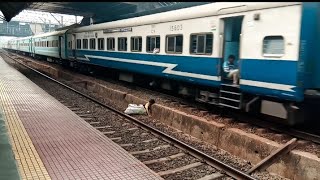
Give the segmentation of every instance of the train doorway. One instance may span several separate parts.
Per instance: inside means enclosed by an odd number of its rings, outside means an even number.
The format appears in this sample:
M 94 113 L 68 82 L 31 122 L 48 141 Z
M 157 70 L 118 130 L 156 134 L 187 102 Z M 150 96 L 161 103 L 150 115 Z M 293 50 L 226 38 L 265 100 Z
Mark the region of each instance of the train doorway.
M 61 45 L 62 43 L 62 36 L 59 36 L 58 43 L 59 54 L 59 58 L 62 58 L 62 51 L 61 53 L 62 49 Z
M 74 34 L 72 34 L 72 39 L 71 44 L 72 42 L 71 47 L 72 51 L 72 55 L 75 60 L 76 57 L 76 51 L 75 53 L 76 45 L 76 35 Z
M 224 33 L 223 42 L 223 46 L 221 68 L 221 76 L 222 82 L 227 83 L 232 83 L 233 81 L 232 77 L 228 77 L 228 73 L 224 71 L 223 64 L 228 61 L 228 57 L 232 54 L 235 58 L 234 63 L 237 68 L 239 68 L 240 62 L 239 64 L 240 54 L 240 45 L 241 29 L 243 20 L 243 16 L 237 16 L 235 17 L 231 17 L 225 18 L 223 19 L 224 23 L 224 27 L 223 29 Z M 241 72 L 237 73 L 240 74 L 240 73 Z

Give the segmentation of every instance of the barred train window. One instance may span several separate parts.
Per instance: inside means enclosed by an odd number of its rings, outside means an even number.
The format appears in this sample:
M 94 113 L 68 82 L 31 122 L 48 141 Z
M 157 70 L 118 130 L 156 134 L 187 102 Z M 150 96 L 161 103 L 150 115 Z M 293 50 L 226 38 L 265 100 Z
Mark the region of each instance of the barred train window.
M 81 49 L 81 39 L 77 39 L 76 43 L 77 42 L 76 48 L 77 46 L 77 49 Z
M 149 52 L 153 52 L 154 49 L 157 48 L 160 50 L 160 37 L 158 36 L 152 36 L 154 37 L 148 36 L 147 39 L 146 51 Z
M 167 36 L 166 51 L 168 53 L 182 53 L 183 43 L 183 36 L 181 35 L 177 35 L 173 36 Z
M 60 41 L 56 40 L 54 42 L 54 47 L 58 47 L 59 46 L 59 42 Z
M 88 39 L 83 39 L 83 49 L 88 49 Z
M 142 37 L 131 37 L 131 51 L 141 52 L 142 50 Z
M 98 50 L 104 50 L 104 38 L 98 38 Z
M 205 33 L 207 34 L 197 34 L 191 35 L 190 46 L 190 53 L 193 54 L 212 54 L 213 40 L 213 34 Z
M 272 56 L 280 56 L 284 54 L 284 38 L 281 36 L 266 36 L 263 40 L 263 55 L 267 56 L 271 55 Z
M 115 38 L 107 38 L 107 50 L 113 50 L 114 52 L 115 48 Z
M 93 38 L 91 39 L 90 40 L 90 49 L 96 49 L 96 48 L 95 45 L 96 47 L 95 39 Z
M 127 51 L 127 38 L 123 37 L 119 38 L 118 39 L 118 51 Z

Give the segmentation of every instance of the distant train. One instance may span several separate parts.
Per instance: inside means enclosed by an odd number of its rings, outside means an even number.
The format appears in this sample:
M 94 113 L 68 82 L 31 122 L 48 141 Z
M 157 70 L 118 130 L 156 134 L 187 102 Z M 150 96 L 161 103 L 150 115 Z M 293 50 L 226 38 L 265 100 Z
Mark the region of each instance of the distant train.
M 262 2 L 249 3 L 241 2 L 218 2 L 199 6 L 150 15 L 52 32 L 23 38 L 19 38 L 9 41 L 4 48 L 15 51 L 21 52 L 34 57 L 43 57 L 50 61 L 60 62 L 75 67 L 85 67 L 89 68 L 93 65 L 117 70 L 119 79 L 131 82 L 137 81 L 137 74 L 145 74 L 146 82 L 164 89 L 177 91 L 181 94 L 192 96 L 198 101 L 253 112 L 258 112 L 286 119 L 286 123 L 292 125 L 304 122 L 306 115 L 319 106 L 320 88 L 320 60 L 317 50 L 319 42 L 319 27 L 320 8 L 318 3 L 284 2 L 280 3 Z M 239 65 L 240 75 L 239 86 L 231 85 L 222 68 L 222 64 L 230 54 L 235 55 Z

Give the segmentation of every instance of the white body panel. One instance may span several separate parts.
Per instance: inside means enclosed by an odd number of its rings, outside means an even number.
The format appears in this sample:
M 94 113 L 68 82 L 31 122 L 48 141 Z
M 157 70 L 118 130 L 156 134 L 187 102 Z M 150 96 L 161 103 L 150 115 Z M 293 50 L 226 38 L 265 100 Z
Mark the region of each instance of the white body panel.
M 117 37 L 127 37 L 127 52 L 134 53 L 146 53 L 146 36 L 160 36 L 160 50 L 159 54 L 165 55 L 166 38 L 167 35 L 178 34 L 183 34 L 183 53 L 179 54 L 171 54 L 169 55 L 186 56 L 211 57 L 222 57 L 223 29 L 223 18 L 237 16 L 244 16 L 240 49 L 240 59 L 255 59 L 294 60 L 298 60 L 301 17 L 301 3 L 216 3 L 179 10 L 151 15 L 123 20 L 82 27 L 73 29 L 68 32 L 76 35 L 76 39 L 103 38 L 114 37 L 115 41 L 116 53 L 118 45 Z M 202 33 L 213 33 L 213 53 L 210 55 L 198 55 L 190 54 L 190 34 L 195 33 Z M 263 44 L 263 37 L 274 35 L 282 35 L 285 40 L 285 54 L 281 57 L 264 56 L 262 52 Z M 142 36 L 142 52 L 131 52 L 131 36 Z M 132 28 L 132 32 L 125 32 L 103 33 L 104 29 L 123 28 L 128 27 Z M 260 20 L 254 22 L 253 16 L 258 13 L 260 14 Z M 178 27 L 177 30 L 171 30 L 174 26 Z M 96 39 L 96 51 L 99 42 Z M 225 7 L 236 7 L 229 10 Z M 71 37 L 68 34 L 68 41 Z

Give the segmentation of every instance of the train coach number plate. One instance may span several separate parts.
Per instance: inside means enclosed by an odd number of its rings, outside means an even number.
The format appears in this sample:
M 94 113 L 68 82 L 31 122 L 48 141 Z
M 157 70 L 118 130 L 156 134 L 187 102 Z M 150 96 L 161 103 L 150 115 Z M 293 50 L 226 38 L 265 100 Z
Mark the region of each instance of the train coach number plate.
M 170 27 L 170 31 L 177 31 L 182 30 L 182 24 L 178 25 L 171 25 Z

